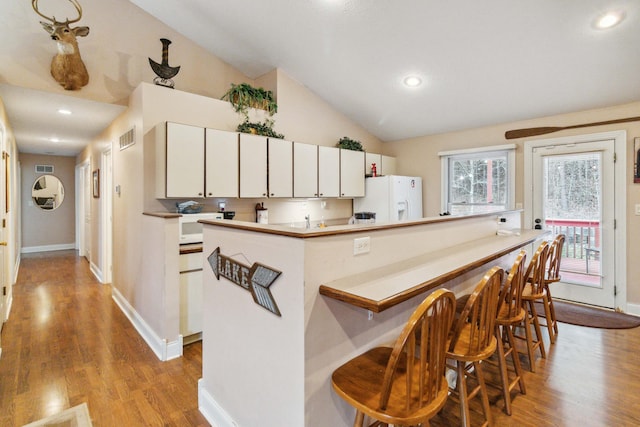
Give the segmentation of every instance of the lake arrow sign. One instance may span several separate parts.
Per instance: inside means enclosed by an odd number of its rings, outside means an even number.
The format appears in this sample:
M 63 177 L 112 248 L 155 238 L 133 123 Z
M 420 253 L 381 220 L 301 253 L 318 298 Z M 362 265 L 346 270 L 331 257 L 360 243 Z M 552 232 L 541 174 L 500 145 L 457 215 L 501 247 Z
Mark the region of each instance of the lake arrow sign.
M 281 316 L 279 309 L 269 289 L 271 285 L 279 276 L 281 272 L 259 263 L 255 263 L 251 266 L 247 266 L 231 258 L 220 253 L 220 248 L 218 247 L 209 255 L 207 259 L 218 281 L 221 276 L 251 293 L 255 303 L 277 315 Z

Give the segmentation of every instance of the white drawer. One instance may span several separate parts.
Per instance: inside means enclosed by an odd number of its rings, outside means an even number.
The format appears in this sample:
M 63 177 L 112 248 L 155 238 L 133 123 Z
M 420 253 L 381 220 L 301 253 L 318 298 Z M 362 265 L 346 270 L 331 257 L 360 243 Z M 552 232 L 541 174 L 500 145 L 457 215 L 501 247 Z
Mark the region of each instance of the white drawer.
M 181 254 L 179 257 L 179 271 L 181 272 L 202 269 L 203 265 L 203 252 L 197 252 L 195 253 Z

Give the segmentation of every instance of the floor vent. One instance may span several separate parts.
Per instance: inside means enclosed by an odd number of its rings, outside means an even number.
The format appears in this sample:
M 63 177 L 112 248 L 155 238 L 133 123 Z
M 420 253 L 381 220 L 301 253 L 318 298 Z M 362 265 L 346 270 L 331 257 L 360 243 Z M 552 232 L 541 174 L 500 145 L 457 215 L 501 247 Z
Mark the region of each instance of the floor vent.
M 123 150 L 135 144 L 135 127 L 134 127 L 120 136 L 119 141 L 120 150 Z
M 35 165 L 35 172 L 39 174 L 50 174 L 54 173 L 54 166 L 52 165 Z

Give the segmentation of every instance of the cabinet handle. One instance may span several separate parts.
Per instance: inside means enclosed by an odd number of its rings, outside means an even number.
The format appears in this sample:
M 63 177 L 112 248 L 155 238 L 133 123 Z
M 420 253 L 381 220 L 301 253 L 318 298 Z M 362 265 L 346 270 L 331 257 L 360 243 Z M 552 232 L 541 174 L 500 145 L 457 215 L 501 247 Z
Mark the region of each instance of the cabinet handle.
M 210 196 L 212 196 L 212 193 L 210 192 L 207 194 Z
M 202 193 L 198 193 L 199 196 L 202 196 Z
M 274 193 L 271 193 L 271 196 L 274 196 Z
M 262 196 L 267 196 L 267 194 L 265 193 L 263 193 Z
M 323 196 L 323 193 L 320 193 L 320 196 Z

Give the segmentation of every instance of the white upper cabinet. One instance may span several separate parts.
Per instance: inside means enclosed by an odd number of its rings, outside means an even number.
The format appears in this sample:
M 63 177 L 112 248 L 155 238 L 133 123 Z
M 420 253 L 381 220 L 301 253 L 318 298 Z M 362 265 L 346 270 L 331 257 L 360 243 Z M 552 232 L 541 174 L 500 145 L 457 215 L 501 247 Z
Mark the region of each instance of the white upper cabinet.
M 309 144 L 294 142 L 293 147 L 293 197 L 311 198 L 318 197 L 318 146 Z
M 340 197 L 340 149 L 328 146 L 318 146 L 318 197 Z
M 205 183 L 206 197 L 238 197 L 239 181 L 239 162 L 238 133 L 211 129 L 206 129 L 205 146 L 205 155 L 206 179 Z
M 340 149 L 340 197 L 363 197 L 365 194 L 365 153 L 361 151 L 357 151 Z
M 241 198 L 260 198 L 267 197 L 267 137 L 241 133 L 239 141 L 240 147 L 240 180 L 239 185 Z
M 293 197 L 293 147 L 292 142 L 280 139 L 268 138 L 268 180 L 269 196 L 274 198 L 283 197 L 289 198 Z
M 183 197 L 204 198 L 204 128 L 168 122 L 156 126 L 156 197 L 162 198 Z
M 381 157 L 381 165 L 378 169 L 378 175 L 396 175 L 396 159 L 397 158 L 383 155 Z

